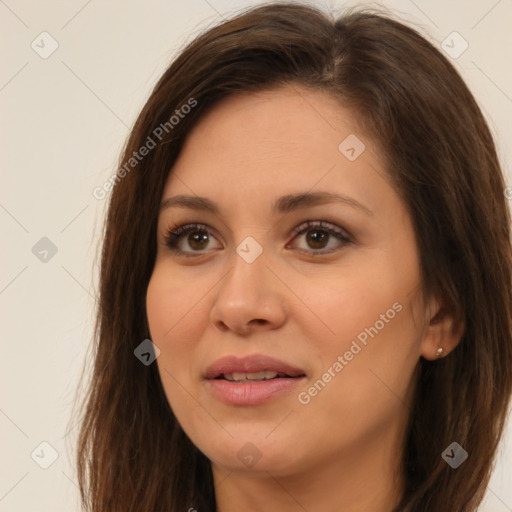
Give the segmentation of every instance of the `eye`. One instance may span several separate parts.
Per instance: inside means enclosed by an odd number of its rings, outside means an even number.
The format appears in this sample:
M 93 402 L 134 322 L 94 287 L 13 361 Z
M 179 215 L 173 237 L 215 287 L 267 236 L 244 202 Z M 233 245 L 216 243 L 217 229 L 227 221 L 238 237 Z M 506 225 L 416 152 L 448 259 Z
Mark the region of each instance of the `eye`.
M 299 251 L 311 253 L 325 254 L 333 252 L 353 242 L 350 236 L 343 230 L 335 225 L 322 220 L 320 221 L 308 221 L 295 228 L 292 234 L 294 240 L 306 234 L 305 240 L 309 247 L 307 248 L 299 248 Z M 209 249 L 208 245 L 212 238 L 208 226 L 201 224 L 189 224 L 178 226 L 170 229 L 165 236 L 165 245 L 172 251 L 176 253 L 187 257 L 192 256 L 197 256 Z M 339 244 L 333 248 L 328 246 L 330 242 L 333 237 Z M 188 250 L 183 245 L 188 245 L 192 250 Z
M 197 256 L 193 253 L 205 252 L 204 249 L 208 247 L 209 238 L 210 236 L 208 226 L 201 224 L 189 224 L 175 227 L 170 229 L 165 236 L 165 245 L 171 249 L 172 251 L 185 256 Z M 188 251 L 183 249 L 183 242 L 186 242 L 193 251 Z M 185 238 L 183 237 L 189 235 Z
M 335 225 L 323 220 L 318 221 L 308 221 L 297 227 L 294 231 L 294 240 L 306 234 L 305 241 L 308 247 L 298 249 L 310 253 L 326 254 L 337 251 L 344 246 L 353 243 L 351 237 L 343 230 Z M 339 243 L 333 247 L 328 247 L 329 243 L 333 238 Z M 327 248 L 329 250 L 322 250 Z

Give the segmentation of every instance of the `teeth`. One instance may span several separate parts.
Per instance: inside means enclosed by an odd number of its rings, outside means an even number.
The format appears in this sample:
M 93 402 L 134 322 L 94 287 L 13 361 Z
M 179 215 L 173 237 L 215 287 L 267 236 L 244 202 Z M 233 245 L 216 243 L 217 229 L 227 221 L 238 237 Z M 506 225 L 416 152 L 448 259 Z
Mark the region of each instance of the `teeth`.
M 224 379 L 231 381 L 259 381 L 272 379 L 280 375 L 284 375 L 274 371 L 261 371 L 259 372 L 254 372 L 250 373 L 242 372 L 236 372 L 228 374 L 224 374 Z

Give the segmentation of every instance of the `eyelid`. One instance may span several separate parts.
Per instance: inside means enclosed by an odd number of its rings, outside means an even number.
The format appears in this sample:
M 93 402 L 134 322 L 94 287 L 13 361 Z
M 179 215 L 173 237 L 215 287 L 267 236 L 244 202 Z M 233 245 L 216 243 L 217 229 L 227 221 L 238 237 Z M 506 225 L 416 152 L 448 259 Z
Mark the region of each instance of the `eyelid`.
M 301 234 L 309 228 L 310 229 L 317 228 L 328 232 L 337 234 L 347 240 L 353 241 L 353 236 L 344 229 L 338 226 L 334 223 L 326 220 L 321 219 L 313 221 L 309 220 L 302 223 L 295 228 L 292 232 L 292 236 L 295 237 L 299 234 Z

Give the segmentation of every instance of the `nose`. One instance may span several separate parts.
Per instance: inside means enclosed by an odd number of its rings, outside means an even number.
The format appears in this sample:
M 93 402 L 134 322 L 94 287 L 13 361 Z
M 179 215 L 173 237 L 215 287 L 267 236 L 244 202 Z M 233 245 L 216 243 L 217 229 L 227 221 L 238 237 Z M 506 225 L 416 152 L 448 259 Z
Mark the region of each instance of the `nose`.
M 287 315 L 284 298 L 281 293 L 283 286 L 273 273 L 267 266 L 267 261 L 263 254 L 250 264 L 234 251 L 231 269 L 220 282 L 210 316 L 210 320 L 216 328 L 223 332 L 232 331 L 245 337 L 254 331 L 274 330 L 286 323 Z

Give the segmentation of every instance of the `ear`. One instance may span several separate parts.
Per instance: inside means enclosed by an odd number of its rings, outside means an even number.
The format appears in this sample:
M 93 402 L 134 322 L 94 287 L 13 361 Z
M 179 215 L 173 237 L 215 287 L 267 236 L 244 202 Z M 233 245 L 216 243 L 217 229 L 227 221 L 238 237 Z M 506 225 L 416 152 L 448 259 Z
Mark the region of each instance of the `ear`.
M 449 309 L 446 303 L 433 300 L 426 310 L 426 323 L 420 347 L 421 354 L 425 359 L 434 360 L 445 356 L 455 349 L 462 337 L 464 332 L 464 325 L 463 321 Z

